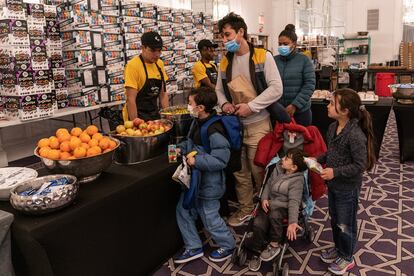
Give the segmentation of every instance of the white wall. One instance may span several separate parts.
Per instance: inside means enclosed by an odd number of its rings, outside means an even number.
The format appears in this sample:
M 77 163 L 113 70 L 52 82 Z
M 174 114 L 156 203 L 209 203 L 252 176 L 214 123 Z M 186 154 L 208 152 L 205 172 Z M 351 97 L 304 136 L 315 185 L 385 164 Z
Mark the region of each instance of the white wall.
M 256 0 L 252 1 L 240 0 L 230 0 L 229 2 L 230 10 L 240 14 L 245 20 L 248 27 L 248 33 L 252 34 L 261 34 L 269 36 L 269 48 L 274 54 L 277 47 L 277 39 L 279 34 L 284 28 L 287 23 L 294 23 L 294 19 L 293 4 L 292 0 Z M 263 32 L 259 33 L 259 16 L 264 14 L 264 25 Z
M 367 9 L 379 9 L 379 31 L 370 31 L 372 45 L 371 54 L 371 63 L 383 62 L 398 58 L 398 53 L 399 45 L 402 39 L 402 0 L 384 0 L 380 1 L 376 0 L 348 0 L 346 8 L 346 32 L 351 33 L 359 31 L 365 31 L 367 27 Z

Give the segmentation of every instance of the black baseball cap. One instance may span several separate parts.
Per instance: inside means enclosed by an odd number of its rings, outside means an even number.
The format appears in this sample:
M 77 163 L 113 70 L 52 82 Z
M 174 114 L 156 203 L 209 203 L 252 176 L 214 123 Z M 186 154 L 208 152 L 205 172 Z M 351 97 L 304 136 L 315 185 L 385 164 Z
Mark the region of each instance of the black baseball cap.
M 163 42 L 161 36 L 156 32 L 147 32 L 143 34 L 141 38 L 141 44 L 144 46 L 151 47 L 149 48 L 155 49 L 162 48 L 163 46 Z
M 211 48 L 217 48 L 218 46 L 218 44 L 215 44 L 209 40 L 205 39 L 204 39 L 200 41 L 199 40 L 198 46 L 198 50 L 201 51 L 204 47 Z

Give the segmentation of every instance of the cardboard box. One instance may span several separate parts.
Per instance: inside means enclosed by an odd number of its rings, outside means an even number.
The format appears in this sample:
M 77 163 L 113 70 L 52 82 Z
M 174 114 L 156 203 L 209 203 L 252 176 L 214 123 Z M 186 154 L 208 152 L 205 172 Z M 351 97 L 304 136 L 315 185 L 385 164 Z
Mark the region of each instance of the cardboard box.
M 53 99 L 53 94 L 51 93 L 43 93 L 37 95 L 37 111 L 39 118 L 41 118 L 53 116 L 54 112 L 53 105 L 54 100 Z
M 411 75 L 401 75 L 399 76 L 400 82 L 398 83 L 411 83 L 412 81 Z
M 13 120 L 18 119 L 24 121 L 39 118 L 37 107 L 37 95 L 29 95 L 25 96 L 17 96 L 5 97 L 6 113 L 6 118 L 9 120 Z

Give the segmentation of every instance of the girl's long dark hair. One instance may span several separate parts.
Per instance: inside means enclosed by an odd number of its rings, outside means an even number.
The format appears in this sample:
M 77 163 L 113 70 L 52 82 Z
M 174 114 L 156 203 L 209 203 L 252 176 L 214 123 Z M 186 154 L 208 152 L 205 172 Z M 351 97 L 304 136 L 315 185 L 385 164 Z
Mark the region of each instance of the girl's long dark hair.
M 367 138 L 367 143 L 368 159 L 367 170 L 371 170 L 375 164 L 376 160 L 375 148 L 374 146 L 376 142 L 374 138 L 374 134 L 373 129 L 371 116 L 369 112 L 365 108 L 362 104 L 359 95 L 352 89 L 345 88 L 343 89 L 339 89 L 334 92 L 335 102 L 339 100 L 339 104 L 342 109 L 349 109 L 349 119 L 357 119 L 362 130 Z

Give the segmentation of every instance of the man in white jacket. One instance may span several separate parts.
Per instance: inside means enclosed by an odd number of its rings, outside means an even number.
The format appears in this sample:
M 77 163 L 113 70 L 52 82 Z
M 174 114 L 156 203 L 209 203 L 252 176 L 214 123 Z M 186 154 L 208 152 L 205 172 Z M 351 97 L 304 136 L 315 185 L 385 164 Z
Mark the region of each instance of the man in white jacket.
M 269 113 L 266 109 L 279 100 L 283 91 L 283 87 L 276 64 L 271 53 L 263 49 L 255 48 L 247 41 L 247 26 L 244 20 L 238 15 L 231 13 L 220 20 L 218 24 L 228 54 L 221 60 L 216 89 L 219 104 L 225 113 L 238 115 L 241 119 L 243 125 L 244 131 L 242 155 L 241 159 L 242 163 L 242 169 L 234 174 L 237 181 L 236 186 L 236 192 L 240 205 L 240 209 L 229 218 L 228 223 L 232 226 L 237 226 L 241 225 L 251 217 L 251 212 L 253 209 L 253 196 L 254 190 L 252 180 L 253 175 L 256 191 L 258 192 L 262 183 L 263 178 L 262 173 L 262 168 L 254 165 L 254 159 L 259 140 L 269 132 L 270 132 L 272 127 Z M 233 79 L 241 75 L 251 82 L 256 91 L 257 95 L 254 99 L 247 103 L 233 104 L 227 85 Z

